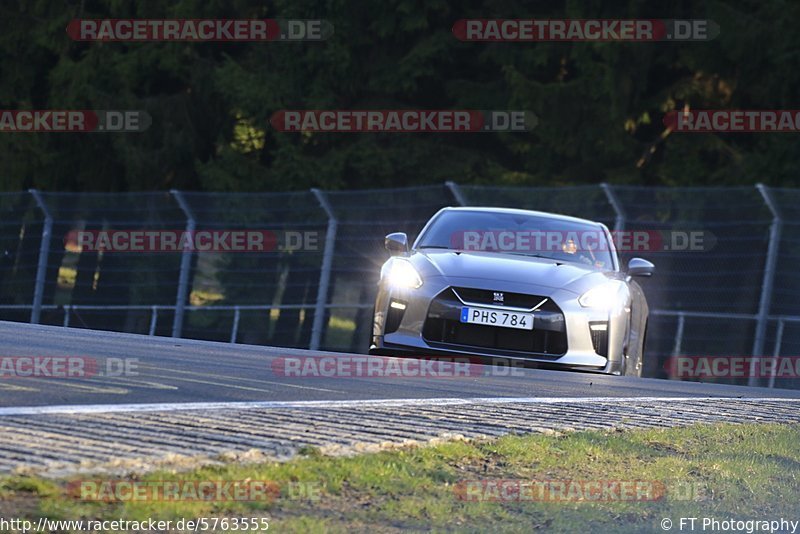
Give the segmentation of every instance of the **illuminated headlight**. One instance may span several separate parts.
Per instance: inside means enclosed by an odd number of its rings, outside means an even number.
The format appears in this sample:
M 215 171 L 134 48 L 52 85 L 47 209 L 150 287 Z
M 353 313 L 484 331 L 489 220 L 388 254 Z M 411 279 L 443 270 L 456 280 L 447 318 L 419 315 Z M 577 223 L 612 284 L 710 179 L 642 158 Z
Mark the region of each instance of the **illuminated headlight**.
M 387 266 L 386 278 L 389 284 L 394 287 L 411 288 L 419 288 L 423 283 L 419 274 L 409 261 L 401 259 L 396 259 Z
M 621 288 L 624 284 L 619 281 L 609 281 L 599 286 L 592 288 L 581 296 L 578 301 L 581 306 L 589 308 L 611 308 L 617 304 L 617 295 Z

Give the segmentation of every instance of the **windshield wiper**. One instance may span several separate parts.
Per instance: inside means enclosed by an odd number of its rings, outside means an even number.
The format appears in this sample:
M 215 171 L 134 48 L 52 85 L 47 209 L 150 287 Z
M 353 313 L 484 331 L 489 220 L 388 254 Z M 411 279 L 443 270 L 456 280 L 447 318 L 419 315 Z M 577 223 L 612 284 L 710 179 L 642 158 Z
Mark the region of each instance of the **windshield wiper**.
M 561 265 L 566 262 L 568 262 L 571 260 L 560 260 L 549 256 L 538 254 L 532 254 L 516 252 L 511 252 L 503 251 L 506 253 L 514 255 L 520 255 L 526 257 L 532 257 L 536 258 L 545 259 L 552 261 L 557 265 Z

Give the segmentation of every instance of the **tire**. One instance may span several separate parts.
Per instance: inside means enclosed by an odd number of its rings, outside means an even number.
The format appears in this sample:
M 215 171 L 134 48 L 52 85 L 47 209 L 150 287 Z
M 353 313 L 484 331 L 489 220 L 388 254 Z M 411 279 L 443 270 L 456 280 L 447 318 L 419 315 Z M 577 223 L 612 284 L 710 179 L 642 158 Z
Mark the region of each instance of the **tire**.
M 644 363 L 643 359 L 647 333 L 647 324 L 645 324 L 644 332 L 641 341 L 634 357 L 627 356 L 624 361 L 625 361 L 624 369 L 622 374 L 626 376 L 632 376 L 641 377 Z

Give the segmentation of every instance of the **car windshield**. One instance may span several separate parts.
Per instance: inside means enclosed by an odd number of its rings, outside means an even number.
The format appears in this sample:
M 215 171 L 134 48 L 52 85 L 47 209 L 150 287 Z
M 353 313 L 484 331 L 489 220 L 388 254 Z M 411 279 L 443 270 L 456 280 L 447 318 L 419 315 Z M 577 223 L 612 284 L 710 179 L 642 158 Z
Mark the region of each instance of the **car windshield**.
M 430 248 L 526 255 L 548 258 L 560 261 L 576 262 L 600 269 L 612 269 L 614 265 L 608 237 L 600 225 L 589 223 L 583 223 L 565 219 L 518 213 L 481 211 L 446 211 L 439 214 L 419 238 L 416 248 L 421 249 Z

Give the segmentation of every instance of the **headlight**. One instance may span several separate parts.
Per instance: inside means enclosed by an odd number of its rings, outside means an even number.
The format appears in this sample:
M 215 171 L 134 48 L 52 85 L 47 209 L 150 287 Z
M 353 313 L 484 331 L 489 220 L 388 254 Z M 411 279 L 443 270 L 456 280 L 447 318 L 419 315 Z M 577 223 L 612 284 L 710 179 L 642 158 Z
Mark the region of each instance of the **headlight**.
M 385 275 L 389 284 L 394 287 L 411 288 L 419 288 L 423 283 L 421 277 L 413 266 L 409 261 L 402 259 L 395 259 L 388 266 L 388 271 Z
M 617 304 L 616 300 L 618 292 L 624 284 L 619 281 L 609 281 L 599 286 L 592 288 L 581 296 L 578 301 L 581 306 L 591 308 L 610 308 Z

